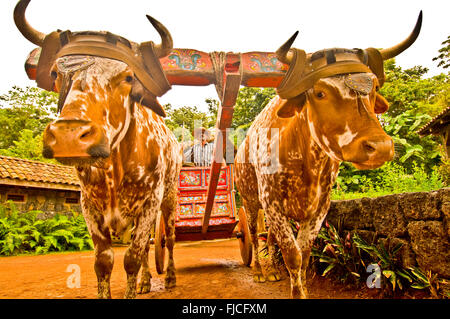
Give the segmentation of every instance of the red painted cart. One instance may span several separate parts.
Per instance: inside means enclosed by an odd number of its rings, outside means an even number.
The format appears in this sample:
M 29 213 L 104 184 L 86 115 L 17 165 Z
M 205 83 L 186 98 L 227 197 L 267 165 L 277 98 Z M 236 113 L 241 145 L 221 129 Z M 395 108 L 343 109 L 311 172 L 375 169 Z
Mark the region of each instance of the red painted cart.
M 202 233 L 203 222 L 207 200 L 208 185 L 210 178 L 210 167 L 182 167 L 178 181 L 178 196 L 175 225 L 175 231 L 176 241 L 187 241 L 206 240 L 226 238 L 231 238 L 237 225 L 236 237 L 239 238 L 241 254 L 244 264 L 250 265 L 252 256 L 249 232 L 245 214 L 236 219 L 236 212 L 235 193 L 233 179 L 233 165 L 229 165 L 221 168 L 217 184 L 213 207 L 208 224 L 208 229 L 206 233 Z M 155 260 L 157 272 L 161 274 L 164 270 L 165 246 L 165 237 L 163 219 L 158 216 L 155 232 Z

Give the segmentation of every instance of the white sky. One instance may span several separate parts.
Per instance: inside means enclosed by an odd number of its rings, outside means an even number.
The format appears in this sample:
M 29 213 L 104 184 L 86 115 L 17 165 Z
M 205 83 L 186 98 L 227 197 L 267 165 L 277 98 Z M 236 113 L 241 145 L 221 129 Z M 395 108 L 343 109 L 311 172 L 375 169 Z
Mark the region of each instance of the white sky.
M 421 33 L 413 46 L 397 57 L 397 63 L 404 68 L 420 65 L 430 68 L 429 77 L 444 72 L 431 58 L 437 56 L 442 43 L 450 33 L 450 0 L 410 0 L 406 1 L 384 0 L 371 1 L 351 0 L 344 1 L 322 0 L 318 1 L 258 0 L 229 0 L 225 1 L 203 0 L 182 1 L 176 0 L 161 1 L 139 0 L 77 0 L 73 1 L 51 0 L 32 0 L 27 10 L 26 16 L 30 24 L 41 32 L 48 33 L 57 29 L 76 31 L 109 31 L 136 42 L 153 40 L 158 43 L 160 38 L 144 15 L 151 15 L 163 23 L 172 34 L 175 48 L 190 48 L 208 52 L 217 51 L 238 52 L 261 51 L 273 52 L 296 31 L 301 31 L 293 45 L 309 52 L 331 47 L 358 48 L 376 47 L 383 48 L 392 46 L 406 38 L 413 29 L 420 10 L 423 10 L 423 23 Z M 0 62 L 0 94 L 4 94 L 14 85 L 23 86 L 35 86 L 35 82 L 28 79 L 24 70 L 25 59 L 34 46 L 23 37 L 14 25 L 13 12 L 17 0 L 0 0 L 1 57 Z M 217 98 L 215 88 L 211 85 L 204 87 L 175 86 L 160 99 L 161 104 L 170 103 L 174 106 L 195 105 L 206 111 L 205 97 Z

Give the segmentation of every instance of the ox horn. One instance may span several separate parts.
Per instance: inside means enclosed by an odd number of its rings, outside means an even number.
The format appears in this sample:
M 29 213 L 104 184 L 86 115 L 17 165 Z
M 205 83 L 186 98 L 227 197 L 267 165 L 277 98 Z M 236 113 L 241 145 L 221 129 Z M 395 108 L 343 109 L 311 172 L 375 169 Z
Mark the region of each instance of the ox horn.
M 289 51 L 291 47 L 299 32 L 300 31 L 296 31 L 277 51 L 276 49 L 276 52 L 278 60 L 286 64 L 290 64 L 292 60 L 293 56 L 293 54 Z
M 38 46 L 42 46 L 46 34 L 43 33 L 36 30 L 30 26 L 25 17 L 25 12 L 30 1 L 31 0 L 20 0 L 15 7 L 14 12 L 14 20 L 17 27 L 24 37 L 31 42 Z
M 168 55 L 171 51 L 173 47 L 173 41 L 170 33 L 164 25 L 152 17 L 148 15 L 146 15 L 147 18 L 157 31 L 161 37 L 162 40 L 160 44 L 155 45 L 154 48 L 155 54 L 159 57 L 157 58 L 161 58 Z
M 420 32 L 422 23 L 422 12 L 421 10 L 416 23 L 416 24 L 413 31 L 412 32 L 405 40 L 398 44 L 390 48 L 380 50 L 383 60 L 391 59 L 392 58 L 398 55 L 408 48 L 414 43 L 418 36 Z

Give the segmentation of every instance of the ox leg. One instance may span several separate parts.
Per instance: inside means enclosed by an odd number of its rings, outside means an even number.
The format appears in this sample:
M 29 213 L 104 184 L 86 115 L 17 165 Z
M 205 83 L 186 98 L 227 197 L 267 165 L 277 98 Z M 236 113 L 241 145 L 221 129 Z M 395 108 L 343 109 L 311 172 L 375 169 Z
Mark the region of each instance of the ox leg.
M 275 238 L 281 250 L 284 262 L 290 275 L 291 287 L 291 297 L 296 299 L 301 298 L 306 298 L 306 295 L 304 291 L 300 274 L 302 262 L 301 250 L 296 241 L 287 217 L 277 212 L 274 208 L 270 208 L 268 215 L 274 238 Z
M 142 269 L 138 292 L 140 294 L 145 294 L 150 292 L 151 290 L 151 278 L 152 278 L 149 267 L 148 256 L 149 251 L 150 247 L 150 241 L 149 241 L 146 247 L 143 258 L 142 259 Z
M 297 242 L 301 250 L 302 257 L 301 278 L 302 282 L 304 286 L 304 291 L 307 296 L 306 279 L 306 273 L 309 265 L 310 257 L 312 246 L 314 242 L 321 227 L 324 218 L 326 214 L 326 210 L 320 214 L 314 219 L 304 222 L 300 223 L 300 226 L 297 238 Z
M 270 262 L 268 271 L 267 276 L 268 281 L 273 282 L 278 281 L 282 278 L 281 277 L 277 269 L 277 266 L 275 260 L 275 242 L 276 242 L 272 229 L 269 227 L 267 239 L 267 243 Z
M 157 213 L 157 209 L 144 209 L 143 214 L 136 222 L 137 222 L 135 235 L 131 243 L 124 256 L 124 267 L 127 274 L 127 285 L 124 298 L 131 299 L 135 298 L 136 296 L 137 277 L 140 269 L 143 258 L 146 253 L 147 247 L 149 244 L 149 235 L 151 230 L 151 226 L 155 224 L 155 217 Z
M 110 280 L 114 262 L 114 253 L 111 247 L 111 240 L 109 232 L 106 232 L 103 238 L 97 235 L 93 235 L 92 238 L 94 244 L 95 250 L 95 259 L 94 268 L 96 273 L 98 284 L 98 299 L 111 299 L 110 284 Z
M 164 219 L 165 230 L 166 236 L 166 246 L 168 250 L 168 264 L 166 272 L 165 285 L 166 289 L 172 288 L 176 286 L 176 280 L 173 250 L 175 242 L 175 218 L 177 199 L 176 191 L 174 189 L 166 196 L 161 206 L 162 215 Z
M 259 259 L 259 252 L 258 229 L 258 217 L 259 205 L 250 204 L 250 202 L 243 199 L 243 203 L 245 208 L 246 213 L 248 222 L 249 230 L 253 246 L 254 261 L 253 268 L 253 278 L 255 282 L 262 283 L 266 281 L 266 280 L 263 274 L 261 265 Z
M 94 269 L 97 277 L 98 287 L 98 292 L 97 297 L 100 299 L 111 299 L 110 284 L 110 280 L 114 262 L 114 253 L 111 247 L 111 239 L 109 229 L 102 227 L 103 223 L 102 218 L 97 218 L 89 213 L 86 203 L 82 200 L 83 208 L 83 214 L 94 245 L 95 260 L 94 265 Z

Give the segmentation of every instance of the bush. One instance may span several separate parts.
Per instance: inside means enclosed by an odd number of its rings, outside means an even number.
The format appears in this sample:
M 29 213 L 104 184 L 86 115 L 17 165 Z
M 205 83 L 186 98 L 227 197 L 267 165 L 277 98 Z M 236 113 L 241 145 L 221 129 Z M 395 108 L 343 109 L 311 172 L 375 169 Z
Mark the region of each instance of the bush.
M 414 161 L 412 167 L 409 171 L 404 167 L 394 162 L 388 162 L 380 168 L 370 171 L 362 171 L 351 174 L 346 173 L 348 170 L 338 177 L 331 196 L 332 199 L 351 199 L 365 197 L 376 197 L 391 194 L 410 192 L 430 191 L 442 188 L 446 186 L 443 176 L 444 166 L 438 167 L 434 167 L 430 173 L 427 173 L 426 169 L 423 164 L 419 165 Z
M 28 253 L 42 254 L 53 251 L 78 251 L 82 250 L 93 249 L 93 244 L 88 232 L 83 216 L 75 213 L 70 217 L 63 215 L 55 215 L 52 219 L 42 220 L 36 218 L 42 211 L 31 211 L 24 213 L 20 213 L 12 202 L 8 202 L 5 206 L 0 205 L 0 255 L 7 256 Z

